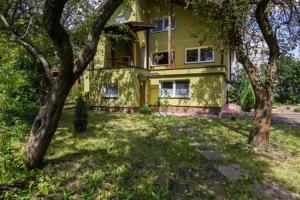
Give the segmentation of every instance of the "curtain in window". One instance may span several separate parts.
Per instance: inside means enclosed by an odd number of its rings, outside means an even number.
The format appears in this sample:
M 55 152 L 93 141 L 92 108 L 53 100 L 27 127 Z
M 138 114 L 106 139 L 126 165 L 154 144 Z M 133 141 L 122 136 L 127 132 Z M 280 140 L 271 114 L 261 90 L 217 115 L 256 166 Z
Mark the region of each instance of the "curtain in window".
M 175 96 L 180 97 L 188 97 L 189 95 L 189 82 L 187 81 L 176 81 L 176 89 L 175 93 L 176 92 Z

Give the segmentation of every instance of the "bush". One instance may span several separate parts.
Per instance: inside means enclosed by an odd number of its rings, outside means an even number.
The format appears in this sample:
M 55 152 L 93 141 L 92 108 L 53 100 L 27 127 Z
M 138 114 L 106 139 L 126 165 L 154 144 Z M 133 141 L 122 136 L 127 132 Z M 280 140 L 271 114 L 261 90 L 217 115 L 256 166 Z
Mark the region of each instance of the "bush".
M 5 52 L 1 55 L 0 60 L 0 120 L 11 126 L 15 125 L 19 121 L 28 123 L 32 123 L 34 119 L 38 112 L 40 106 L 39 101 L 37 97 L 37 93 L 39 93 L 39 79 L 40 79 L 39 75 L 36 71 L 37 65 L 32 61 L 31 57 L 26 56 L 20 50 L 16 51 L 11 48 L 10 53 Z
M 243 111 L 249 112 L 254 108 L 255 102 L 255 95 L 251 84 L 248 80 L 242 91 L 241 96 L 240 105 Z
M 299 105 L 300 103 L 300 91 L 299 89 L 299 93 L 297 97 L 296 96 L 296 101 Z
M 294 112 L 300 113 L 300 107 L 296 108 L 295 107 Z
M 247 75 L 244 70 L 237 70 L 235 76 L 233 76 L 232 80 L 232 84 L 230 89 L 229 92 L 229 98 L 230 102 L 236 103 L 238 104 L 240 103 L 240 99 L 242 91 L 246 84 L 249 79 Z
M 87 111 L 87 107 L 86 103 L 81 95 L 79 95 L 77 99 L 75 110 L 74 128 L 77 133 L 81 133 L 87 130 L 87 126 L 88 124 L 87 119 L 88 115 Z
M 28 128 L 26 124 L 17 124 L 17 123 L 13 126 L 8 126 L 2 122 L 0 122 L 0 183 L 5 183 L 20 179 L 25 175 L 25 166 L 23 160 L 23 152 L 21 151 L 16 150 L 13 146 L 13 142 L 16 141 L 23 141 L 28 130 Z M 0 197 L 1 199 L 1 194 Z
M 145 104 L 141 107 L 140 112 L 140 113 L 144 114 L 149 115 L 153 113 L 153 109 L 147 104 Z
M 295 104 L 299 103 L 300 97 L 299 91 L 300 79 L 300 61 L 298 61 L 293 58 L 286 57 L 281 60 L 278 64 L 278 68 L 277 77 L 278 81 L 275 87 L 274 95 L 275 99 L 276 102 L 286 104 L 286 103 L 291 104 Z

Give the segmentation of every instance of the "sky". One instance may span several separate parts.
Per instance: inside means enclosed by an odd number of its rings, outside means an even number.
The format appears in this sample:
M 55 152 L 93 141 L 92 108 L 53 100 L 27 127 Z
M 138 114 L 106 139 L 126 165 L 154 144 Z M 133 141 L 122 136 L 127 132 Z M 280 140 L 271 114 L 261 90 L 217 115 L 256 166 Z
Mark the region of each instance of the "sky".
M 299 58 L 300 60 L 300 46 L 299 46 L 293 51 L 292 52 L 298 60 Z

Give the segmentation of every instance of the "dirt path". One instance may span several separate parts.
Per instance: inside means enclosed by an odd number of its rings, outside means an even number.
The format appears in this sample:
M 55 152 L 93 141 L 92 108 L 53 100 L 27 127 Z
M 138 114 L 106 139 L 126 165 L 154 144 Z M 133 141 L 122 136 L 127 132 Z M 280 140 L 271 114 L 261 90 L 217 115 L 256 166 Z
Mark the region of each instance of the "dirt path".
M 294 111 L 298 106 L 287 106 L 284 105 L 280 106 L 275 106 L 272 110 L 272 124 L 295 127 L 300 128 L 300 113 Z M 243 119 L 252 119 L 253 115 L 253 111 L 251 112 L 244 112 L 238 107 L 240 106 L 236 106 L 236 111 L 238 114 L 238 118 Z

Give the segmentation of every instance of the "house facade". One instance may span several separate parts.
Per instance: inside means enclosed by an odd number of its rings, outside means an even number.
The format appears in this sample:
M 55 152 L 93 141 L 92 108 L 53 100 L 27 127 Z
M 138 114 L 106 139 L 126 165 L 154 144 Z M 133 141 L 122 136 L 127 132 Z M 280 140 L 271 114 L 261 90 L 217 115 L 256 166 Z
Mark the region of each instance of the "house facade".
M 84 91 L 88 93 L 90 105 L 96 110 L 107 111 L 136 112 L 145 104 L 155 107 L 162 104 L 169 113 L 210 114 L 218 114 L 221 108 L 226 102 L 227 97 L 226 86 L 230 77 L 230 64 L 231 58 L 228 48 L 220 38 L 220 29 L 217 24 L 213 25 L 215 33 L 207 34 L 205 27 L 214 23 L 202 17 L 194 16 L 192 12 L 175 3 L 168 5 L 160 5 L 150 0 L 122 6 L 117 10 L 109 22 L 101 39 L 95 59 L 93 63 L 86 72 L 84 76 Z

